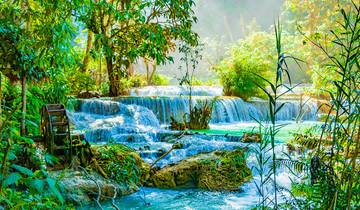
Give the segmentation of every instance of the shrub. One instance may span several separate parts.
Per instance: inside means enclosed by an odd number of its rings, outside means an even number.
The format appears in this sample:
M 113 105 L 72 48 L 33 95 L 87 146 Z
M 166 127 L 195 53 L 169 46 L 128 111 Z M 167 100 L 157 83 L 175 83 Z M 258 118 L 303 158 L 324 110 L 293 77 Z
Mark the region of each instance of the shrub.
M 129 89 L 135 87 L 140 87 L 146 85 L 146 81 L 141 75 L 137 74 L 127 77 L 124 77 L 120 79 L 118 85 L 119 83 L 119 91 L 121 94 L 122 95 L 126 95 L 129 93 Z
M 271 44 L 271 35 L 263 33 L 257 33 L 250 37 L 241 41 L 236 45 L 230 48 L 227 57 L 214 67 L 214 69 L 220 77 L 220 81 L 224 88 L 224 94 L 230 96 L 237 96 L 246 100 L 254 96 L 260 97 L 263 95 L 261 89 L 253 82 L 256 81 L 261 86 L 265 86 L 264 81 L 260 81 L 256 75 L 257 74 L 267 78 L 269 77 L 269 72 L 271 68 L 271 62 L 273 58 L 269 51 Z
M 66 104 L 67 102 L 69 92 L 70 94 L 71 88 L 71 83 L 69 83 L 63 74 L 60 74 L 55 77 L 50 78 L 50 80 L 48 83 L 44 83 L 42 87 L 44 94 L 45 98 L 44 99 L 45 103 L 61 103 Z
M 166 76 L 161 74 L 155 74 L 152 79 L 152 84 L 155 85 L 169 85 L 170 81 L 169 77 Z
M 102 82 L 99 87 L 99 90 L 102 96 L 110 94 L 109 93 L 109 84 L 106 82 Z
M 148 172 L 148 165 L 144 163 L 138 154 L 132 149 L 124 145 L 120 144 L 108 144 L 108 145 L 96 147 L 93 147 L 92 150 L 101 167 L 109 178 L 115 180 L 116 182 L 125 184 L 130 187 L 141 184 L 144 180 L 145 177 Z
M 209 129 L 209 125 L 211 118 L 213 107 L 217 99 L 218 98 L 214 98 L 213 100 L 200 103 L 198 105 L 191 108 L 190 113 L 187 113 L 183 115 L 183 121 L 179 121 L 177 120 L 173 117 L 169 118 L 171 119 L 170 128 L 174 130 L 184 130 L 188 129 L 197 130 L 202 130 Z
M 203 81 L 202 81 L 194 76 L 192 78 L 191 84 L 192 82 L 192 85 L 196 85 L 194 86 L 199 85 L 197 86 L 203 85 Z
M 89 72 L 73 71 L 75 72 L 71 72 L 67 77 L 68 81 L 68 83 L 71 89 L 71 93 L 77 95 L 82 91 L 88 91 L 95 90 L 95 81 L 93 77 L 91 76 Z

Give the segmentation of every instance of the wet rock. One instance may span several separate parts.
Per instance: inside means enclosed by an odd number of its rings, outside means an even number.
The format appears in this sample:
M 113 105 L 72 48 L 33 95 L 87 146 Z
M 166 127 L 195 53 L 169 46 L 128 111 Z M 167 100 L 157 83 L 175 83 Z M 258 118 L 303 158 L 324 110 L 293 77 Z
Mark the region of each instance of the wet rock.
M 136 192 L 143 183 L 148 177 L 150 166 L 144 162 L 134 150 L 121 144 L 108 144 L 106 145 L 95 145 L 90 148 L 91 154 L 90 153 L 85 156 L 89 158 L 81 162 L 75 158 L 72 162 L 72 169 L 50 172 L 50 176 L 57 180 L 63 195 L 67 201 L 80 205 L 86 205 L 93 201 L 97 198 L 100 186 L 101 196 L 100 201 L 113 198 L 116 192 L 116 197 L 127 195 Z M 86 165 L 87 171 L 79 165 Z
M 260 143 L 261 139 L 261 134 L 257 133 L 244 133 L 244 135 L 242 137 L 241 141 L 245 143 Z
M 164 142 L 171 143 L 175 143 L 175 142 L 179 137 L 183 135 L 183 133 L 179 131 L 161 131 L 163 132 L 159 133 L 158 134 L 159 141 Z
M 251 171 L 247 166 L 245 160 L 245 156 L 242 150 L 238 149 L 233 151 L 217 151 L 209 153 L 205 153 L 194 156 L 181 161 L 177 164 L 168 166 L 157 171 L 153 171 L 148 180 L 147 185 L 152 187 L 167 188 L 198 188 L 210 190 L 237 190 L 241 184 L 249 180 L 252 176 Z
M 58 184 L 61 191 L 66 201 L 73 203 L 77 205 L 87 205 L 93 202 L 97 197 L 99 192 L 98 185 L 101 191 L 101 195 L 100 199 L 101 201 L 112 198 L 115 194 L 116 189 L 117 197 L 131 194 L 138 190 L 138 186 L 134 185 L 129 186 L 123 183 L 117 183 L 113 180 L 106 179 L 94 172 L 88 172 L 88 174 L 81 170 L 67 170 L 63 171 L 54 171 L 49 174 L 54 179 L 58 180 Z
M 135 137 L 131 135 L 129 135 L 126 140 L 126 142 L 132 143 L 130 142 L 135 142 Z
M 159 157 L 167 152 L 166 151 L 164 148 L 160 148 L 162 149 L 158 149 L 156 154 L 157 156 L 158 157 Z
M 77 96 L 77 98 L 83 98 L 81 99 L 88 98 L 100 98 L 101 96 L 101 94 L 99 92 L 95 91 L 81 91 Z

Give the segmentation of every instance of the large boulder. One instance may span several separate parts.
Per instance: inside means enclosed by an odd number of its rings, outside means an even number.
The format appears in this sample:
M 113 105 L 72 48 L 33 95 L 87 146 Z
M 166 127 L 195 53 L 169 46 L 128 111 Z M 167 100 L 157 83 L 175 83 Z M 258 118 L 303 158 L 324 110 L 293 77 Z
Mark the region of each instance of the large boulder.
M 96 145 L 91 147 L 91 156 L 87 152 L 85 155 L 89 159 L 86 161 L 79 161 L 76 157 L 71 163 L 72 168 L 68 169 L 50 172 L 50 176 L 58 181 L 59 186 L 66 200 L 77 205 L 86 205 L 94 201 L 98 196 L 100 190 L 100 201 L 130 194 L 136 192 L 148 176 L 150 166 L 144 162 L 134 150 L 121 144 L 108 144 L 106 145 Z M 83 167 L 79 165 L 87 165 L 86 169 Z
M 101 96 L 101 94 L 99 92 L 95 91 L 81 91 L 77 96 L 77 98 L 87 99 L 88 98 L 100 98 Z
M 65 170 L 63 171 L 56 171 L 50 172 L 50 176 L 58 181 L 59 187 L 66 201 L 80 206 L 87 205 L 93 202 L 98 196 L 100 190 L 100 201 L 103 201 L 112 198 L 116 195 L 116 197 L 128 195 L 137 191 L 139 186 L 135 185 L 129 185 L 125 183 L 118 183 L 113 180 L 107 179 L 92 171 L 86 172 L 82 170 Z
M 124 183 L 131 184 L 140 185 L 147 179 L 149 174 L 150 168 L 149 164 L 145 163 L 138 153 L 134 150 L 122 144 L 106 144 L 104 145 L 100 145 L 92 146 L 92 153 L 97 161 L 98 165 L 102 171 L 97 171 L 105 176 L 119 183 Z
M 246 164 L 244 152 L 240 149 L 232 151 L 218 151 L 200 154 L 183 160 L 176 165 L 168 166 L 156 171 L 153 171 L 150 175 L 150 177 L 147 181 L 147 185 L 152 187 L 167 188 L 199 188 L 209 190 L 238 190 L 241 184 L 250 180 L 252 176 L 251 171 Z

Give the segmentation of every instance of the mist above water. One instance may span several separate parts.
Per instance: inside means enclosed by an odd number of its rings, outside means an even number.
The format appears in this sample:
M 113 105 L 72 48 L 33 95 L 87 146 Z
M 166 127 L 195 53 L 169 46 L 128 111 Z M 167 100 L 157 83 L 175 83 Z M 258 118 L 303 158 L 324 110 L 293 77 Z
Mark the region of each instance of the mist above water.
M 270 31 L 275 20 L 280 16 L 283 0 L 198 0 L 194 9 L 195 14 L 199 20 L 193 27 L 194 31 L 198 33 L 200 37 L 200 43 L 204 43 L 204 48 L 202 53 L 203 58 L 198 65 L 194 76 L 204 81 L 212 80 L 214 83 L 218 83 L 216 74 L 210 67 L 220 61 L 223 57 L 228 46 L 238 41 L 238 40 L 255 31 Z M 178 52 L 174 52 L 170 54 L 174 57 L 174 63 L 171 63 L 157 67 L 157 73 L 168 76 L 171 80 L 171 84 L 175 85 L 179 83 L 179 79 L 184 75 L 184 70 L 179 71 L 180 61 L 180 56 Z M 146 73 L 145 67 L 141 60 L 137 64 L 137 71 L 141 73 Z
M 216 38 L 223 37 L 224 44 L 235 42 L 239 39 L 244 37 L 249 30 L 262 30 L 267 31 L 280 14 L 281 7 L 283 3 L 283 0 L 199 0 L 195 9 L 195 13 L 198 18 L 198 23 L 194 26 L 194 30 L 199 33 L 201 39 L 210 38 Z M 250 29 L 251 25 L 255 26 L 253 21 L 256 21 L 256 27 Z

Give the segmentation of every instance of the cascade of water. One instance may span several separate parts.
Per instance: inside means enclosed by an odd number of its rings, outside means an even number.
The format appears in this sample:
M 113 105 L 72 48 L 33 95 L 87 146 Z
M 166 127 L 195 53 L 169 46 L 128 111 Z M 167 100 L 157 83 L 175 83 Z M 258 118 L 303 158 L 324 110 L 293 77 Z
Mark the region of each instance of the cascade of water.
M 95 142 L 106 142 L 111 141 L 123 143 L 139 151 L 144 160 L 150 163 L 170 148 L 176 139 L 172 135 L 174 131 L 165 130 L 161 128 L 158 118 L 150 109 L 158 110 L 157 115 L 165 119 L 171 114 L 186 113 L 188 106 L 188 99 L 179 97 L 172 98 L 166 97 L 157 98 L 143 97 L 126 97 L 118 99 L 120 101 L 102 100 L 98 99 L 92 100 L 79 100 L 79 105 L 75 111 L 70 113 L 70 117 L 77 129 L 85 131 L 85 136 L 88 141 Z M 187 157 L 203 152 L 208 152 L 216 150 L 232 150 L 238 147 L 243 147 L 244 145 L 236 139 L 230 140 L 223 136 L 190 135 L 176 140 L 183 144 L 183 148 L 173 151 L 173 153 L 157 163 L 160 167 L 177 162 Z M 245 102 L 238 98 L 221 98 L 214 104 L 213 123 L 222 122 L 251 121 L 251 117 L 260 118 L 266 116 L 266 107 L 267 103 L 263 101 L 252 103 Z M 289 103 L 289 105 L 285 105 L 283 113 L 279 113 L 279 119 L 288 119 L 296 114 L 296 103 Z M 194 104 L 198 103 L 206 98 L 194 98 Z M 170 133 L 171 139 L 166 140 Z M 125 104 L 130 102 L 130 106 Z
M 156 129 L 160 128 L 160 124 L 156 116 L 148 109 L 144 107 L 135 105 L 126 105 L 118 102 L 107 100 L 80 100 L 80 106 L 76 112 L 70 113 L 70 118 L 77 129 L 84 130 L 87 140 L 94 142 L 100 141 L 105 142 L 111 139 L 122 142 L 126 141 L 131 142 L 135 142 L 150 141 L 156 137 Z
M 251 102 L 244 102 L 242 99 L 238 98 L 223 97 L 218 99 L 214 104 L 211 123 L 223 123 L 240 122 L 253 121 L 254 118 L 260 120 L 266 120 L 268 115 L 268 102 L 263 100 L 259 100 Z M 189 101 L 187 97 L 179 97 L 125 97 L 117 98 L 118 101 L 125 104 L 134 104 L 145 107 L 152 110 L 162 124 L 169 124 L 171 115 L 177 119 L 182 119 L 183 115 L 188 112 Z M 295 120 L 302 112 L 303 114 L 302 120 L 316 120 L 316 113 L 317 107 L 316 103 L 310 101 L 305 104 L 301 110 L 300 102 L 293 100 L 286 100 L 279 103 L 285 103 L 284 107 L 278 114 L 278 120 Z M 213 98 L 203 96 L 201 97 L 193 97 L 193 105 L 202 104 L 199 102 L 209 101 Z
M 147 87 L 135 88 L 131 89 L 130 91 L 130 95 L 133 96 L 182 96 L 189 95 L 189 91 L 188 87 L 184 86 L 145 86 Z M 223 89 L 222 87 L 212 86 L 193 86 L 192 89 L 192 95 L 195 96 L 222 96 Z
M 308 120 L 315 121 L 317 118 L 317 111 L 318 107 L 316 102 L 312 101 L 309 101 L 305 104 L 301 104 L 300 101 L 296 100 L 281 100 L 277 103 L 281 104 L 284 103 L 284 105 L 281 110 L 277 113 L 277 120 L 283 120 L 281 121 L 290 120 L 296 120 L 297 118 L 301 118 L 298 120 Z M 252 102 L 252 103 L 257 110 L 261 112 L 261 116 L 260 120 L 264 120 L 268 119 L 268 107 L 269 105 L 267 101 L 261 100 L 257 100 Z
M 160 123 L 168 123 L 170 116 L 181 116 L 188 111 L 189 102 L 187 97 L 122 97 L 115 100 L 96 99 L 94 100 L 79 100 L 78 106 L 74 112 L 70 112 L 70 118 L 75 125 L 77 129 L 84 130 L 86 139 L 93 142 L 106 142 L 111 140 L 125 144 L 137 150 L 146 162 L 151 163 L 166 151 L 170 149 L 175 141 L 179 142 L 184 146 L 180 149 L 174 150 L 155 165 L 161 167 L 176 163 L 186 158 L 203 152 L 207 152 L 219 150 L 232 150 L 239 148 L 257 146 L 254 144 L 249 144 L 240 142 L 236 139 L 230 139 L 224 136 L 200 135 L 202 134 L 190 135 L 186 135 L 179 139 L 170 138 L 166 133 L 171 133 L 171 131 L 161 129 Z M 239 98 L 222 97 L 215 102 L 212 117 L 212 123 L 252 121 L 252 117 L 258 119 L 262 120 L 266 119 L 268 102 L 260 100 L 249 102 L 245 102 Z M 316 112 L 317 108 L 316 103 L 310 102 L 303 106 L 303 110 L 300 110 L 300 105 L 299 101 L 289 100 L 280 102 L 287 102 L 283 109 L 278 115 L 278 120 L 291 120 L 297 117 L 300 112 L 305 112 L 303 120 L 311 120 L 316 119 Z M 249 182 L 243 186 L 247 198 L 253 198 L 257 197 L 254 182 Z M 248 166 L 253 169 L 253 174 L 255 182 L 259 180 L 259 174 L 252 168 L 257 165 L 255 155 L 250 152 L 247 162 Z M 286 186 L 291 183 L 285 170 L 280 169 L 277 174 L 279 182 L 282 186 Z M 194 105 L 200 104 L 207 100 L 211 100 L 212 97 L 194 97 L 193 101 Z M 282 145 L 276 146 L 276 151 L 279 155 L 283 149 Z M 225 126 L 228 128 L 229 124 L 220 124 L 211 126 Z
M 248 121 L 252 121 L 252 118 L 258 118 L 261 116 L 261 112 L 260 112 L 250 103 L 244 102 L 242 99 L 238 98 L 222 98 L 218 100 L 217 100 L 215 104 L 214 104 L 211 123 L 224 123 L 233 122 Z

